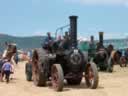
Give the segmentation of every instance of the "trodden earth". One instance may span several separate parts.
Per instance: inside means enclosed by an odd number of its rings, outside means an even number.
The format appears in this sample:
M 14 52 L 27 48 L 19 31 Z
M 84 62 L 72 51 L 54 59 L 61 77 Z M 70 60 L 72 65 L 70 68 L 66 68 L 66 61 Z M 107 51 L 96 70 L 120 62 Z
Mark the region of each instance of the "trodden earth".
M 0 92 L 1 96 L 128 96 L 128 67 L 122 68 L 118 65 L 114 66 L 114 72 L 112 73 L 103 72 L 99 72 L 99 85 L 97 89 L 88 89 L 85 84 L 83 79 L 81 85 L 74 86 L 70 86 L 65 84 L 64 89 L 62 92 L 56 92 L 52 89 L 48 87 L 37 87 L 32 83 L 34 82 L 27 82 L 25 78 L 25 62 L 20 62 L 18 66 L 16 66 L 15 70 L 15 74 L 13 76 L 14 79 L 9 82 L 11 83 L 7 84 L 4 82 L 0 82 Z

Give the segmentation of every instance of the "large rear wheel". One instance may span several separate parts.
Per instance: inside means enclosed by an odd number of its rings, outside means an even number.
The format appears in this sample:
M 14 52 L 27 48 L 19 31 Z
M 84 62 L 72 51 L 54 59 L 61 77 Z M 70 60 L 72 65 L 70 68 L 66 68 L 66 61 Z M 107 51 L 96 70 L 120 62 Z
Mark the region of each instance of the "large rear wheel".
M 60 64 L 54 64 L 52 67 L 51 72 L 52 80 L 52 84 L 53 88 L 57 91 L 62 91 L 63 89 L 64 82 L 63 81 L 64 79 L 63 72 L 62 68 Z
M 32 66 L 33 80 L 35 85 L 38 86 L 45 86 L 46 84 L 46 78 L 44 73 L 44 69 L 43 66 L 44 68 L 43 64 L 43 60 L 44 50 L 42 49 L 36 49 L 38 50 L 34 50 L 32 60 Z
M 99 79 L 97 67 L 95 63 L 91 62 L 89 62 L 86 67 L 85 74 L 85 78 L 86 84 L 89 88 L 94 89 L 96 89 L 98 85 Z

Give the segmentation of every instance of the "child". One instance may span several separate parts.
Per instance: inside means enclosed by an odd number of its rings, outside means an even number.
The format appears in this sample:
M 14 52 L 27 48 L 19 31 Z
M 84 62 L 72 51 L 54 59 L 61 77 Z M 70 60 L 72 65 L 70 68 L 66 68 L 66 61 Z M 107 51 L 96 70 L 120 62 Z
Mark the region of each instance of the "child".
M 10 60 L 5 60 L 7 61 L 3 64 L 2 68 L 3 78 L 5 74 L 6 81 L 8 84 L 10 76 L 12 69 L 12 63 L 11 65 Z

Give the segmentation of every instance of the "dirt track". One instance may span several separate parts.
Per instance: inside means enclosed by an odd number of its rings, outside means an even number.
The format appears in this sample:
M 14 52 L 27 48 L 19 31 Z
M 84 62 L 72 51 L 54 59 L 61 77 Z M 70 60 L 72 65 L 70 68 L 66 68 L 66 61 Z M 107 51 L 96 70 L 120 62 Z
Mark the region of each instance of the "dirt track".
M 99 86 L 96 90 L 88 89 L 84 84 L 84 79 L 80 86 L 69 86 L 65 85 L 64 90 L 63 92 L 56 92 L 53 90 L 47 87 L 35 87 L 33 83 L 34 82 L 28 82 L 25 80 L 24 69 L 24 63 L 22 62 L 23 63 L 18 63 L 20 64 L 16 67 L 16 71 L 14 76 L 14 80 L 13 80 L 8 84 L 7 84 L 4 82 L 0 83 L 0 92 L 1 96 L 128 96 L 128 67 L 126 68 L 120 68 L 119 66 L 115 66 L 114 68 L 114 72 L 111 74 L 112 73 L 108 73 L 100 72 L 99 75 L 100 79 L 99 77 L 100 83 L 99 81 Z

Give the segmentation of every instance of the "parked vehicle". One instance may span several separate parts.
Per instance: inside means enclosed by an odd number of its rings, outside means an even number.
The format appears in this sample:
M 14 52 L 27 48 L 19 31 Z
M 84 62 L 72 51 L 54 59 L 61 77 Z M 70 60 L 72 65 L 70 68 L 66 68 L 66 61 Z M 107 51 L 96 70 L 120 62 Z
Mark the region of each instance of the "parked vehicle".
M 83 77 L 84 76 L 87 86 L 92 89 L 96 89 L 98 85 L 99 79 L 97 68 L 95 63 L 92 61 L 89 62 L 84 56 L 83 52 L 78 49 L 77 44 L 77 16 L 70 16 L 70 31 L 68 36 L 70 36 L 67 39 L 65 34 L 63 41 L 62 39 L 62 41 L 58 43 L 58 41 L 53 41 L 52 43 L 48 44 L 48 47 L 45 46 L 45 48 L 43 47 L 39 49 L 35 49 L 33 53 L 32 62 L 32 73 L 33 81 L 36 86 L 46 86 L 46 82 L 49 81 L 51 82 L 53 88 L 57 91 L 62 91 L 64 86 L 64 79 L 66 80 L 68 84 L 73 85 L 75 85 L 80 84 Z M 83 74 L 84 72 L 84 75 Z

